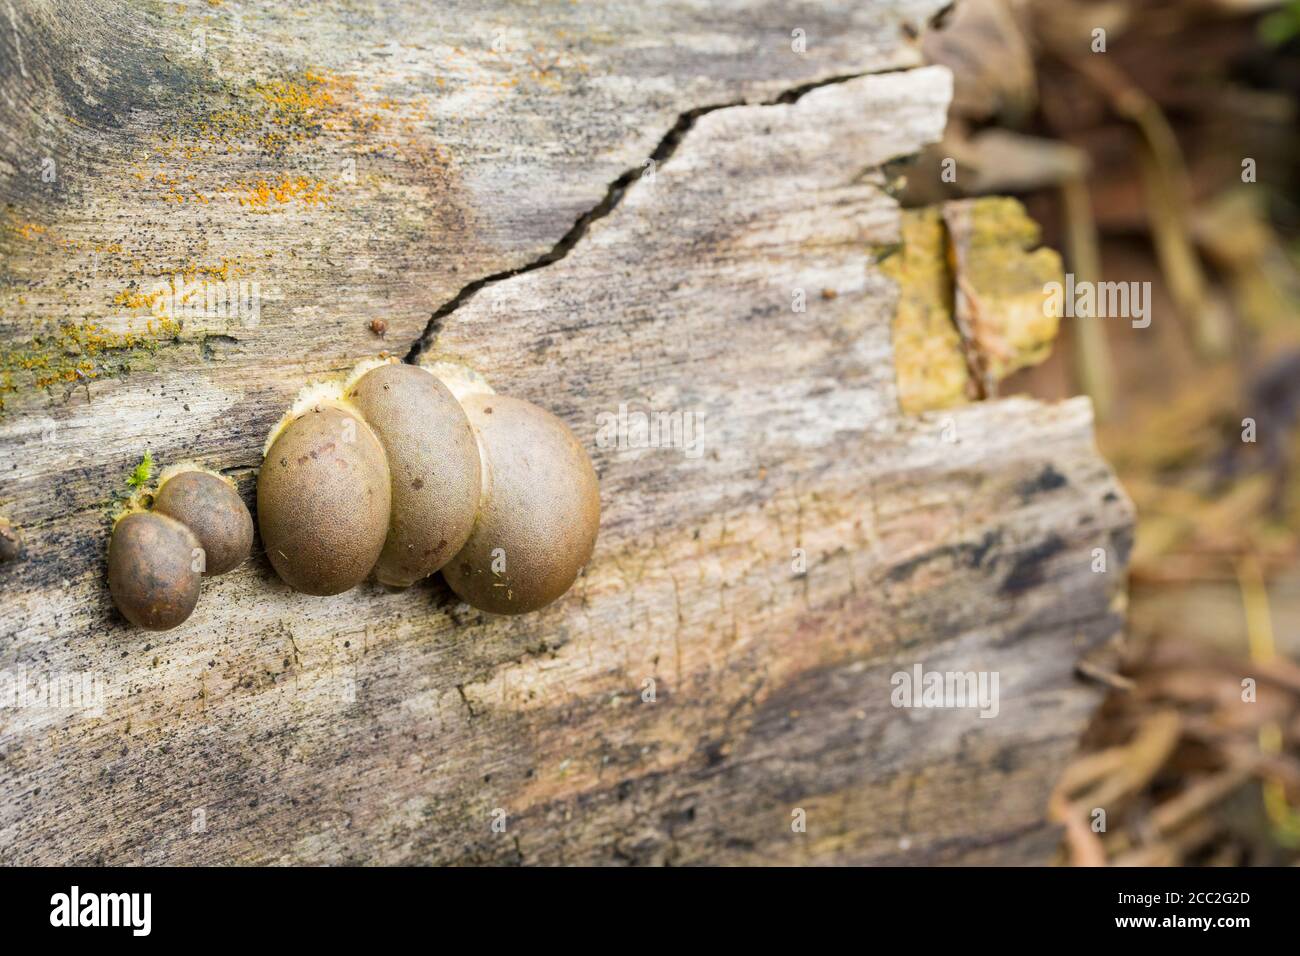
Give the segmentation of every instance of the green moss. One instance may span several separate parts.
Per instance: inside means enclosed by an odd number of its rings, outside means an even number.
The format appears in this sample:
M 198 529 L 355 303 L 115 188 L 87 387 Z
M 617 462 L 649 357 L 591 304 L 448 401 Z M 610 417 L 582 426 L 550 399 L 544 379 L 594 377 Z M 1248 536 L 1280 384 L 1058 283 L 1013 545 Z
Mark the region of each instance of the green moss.
M 1269 14 L 1260 20 L 1258 26 L 1259 35 L 1268 45 L 1281 46 L 1300 35 L 1300 0 L 1293 0 L 1290 4 Z
M 135 491 L 139 490 L 149 482 L 153 475 L 154 462 L 150 451 L 147 449 L 142 459 L 126 480 L 126 484 Z

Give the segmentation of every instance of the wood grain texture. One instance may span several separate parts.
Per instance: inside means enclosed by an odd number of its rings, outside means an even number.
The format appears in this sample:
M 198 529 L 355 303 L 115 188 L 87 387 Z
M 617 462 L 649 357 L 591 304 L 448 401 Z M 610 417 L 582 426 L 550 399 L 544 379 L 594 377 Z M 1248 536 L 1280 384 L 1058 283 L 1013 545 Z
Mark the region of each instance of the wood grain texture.
M 867 251 L 898 240 L 899 215 L 880 167 L 940 137 L 951 84 L 945 70 L 927 68 L 803 85 L 917 62 L 898 24 L 919 21 L 938 4 L 615 5 L 600 17 L 568 4 L 422 10 L 335 4 L 304 18 L 291 6 L 222 5 L 206 18 L 241 10 L 248 37 L 203 66 L 233 82 L 311 67 L 429 97 L 436 120 L 412 121 L 412 147 L 328 203 L 291 184 L 284 203 L 166 215 L 157 198 L 114 185 L 157 131 L 215 109 L 198 71 L 149 54 L 189 21 L 168 7 L 136 6 L 95 30 L 80 62 L 47 7 L 15 3 L 25 67 L 5 66 L 3 195 L 20 227 L 5 232 L 0 335 L 12 342 L 45 317 L 100 316 L 129 274 L 86 277 L 87 250 L 46 236 L 96 238 L 115 225 L 146 271 L 243 254 L 246 269 L 280 288 L 255 325 L 206 343 L 194 329 L 67 395 L 15 391 L 1 422 L 4 514 L 25 532 L 28 557 L 0 568 L 0 668 L 15 676 L 94 674 L 107 690 L 100 715 L 30 707 L 0 709 L 0 862 L 222 863 L 1008 862 L 1043 858 L 1054 837 L 1043 821 L 1047 790 L 1097 697 L 1072 677 L 1073 660 L 1119 628 L 1132 511 L 1092 444 L 1087 402 L 995 401 L 920 418 L 899 413 L 888 332 L 897 294 Z M 420 359 L 469 362 L 502 390 L 543 404 L 564 419 L 591 453 L 601 480 L 603 526 L 592 562 L 568 596 L 538 614 L 499 620 L 459 605 L 439 578 L 398 593 L 368 584 L 334 599 L 298 596 L 277 580 L 264 556 L 206 584 L 194 617 L 164 635 L 131 630 L 113 610 L 103 583 L 108 500 L 146 445 L 164 464 L 188 456 L 234 475 L 249 502 L 262 439 L 306 374 L 339 369 L 385 345 L 400 355 L 418 343 Z M 494 98 L 465 79 L 490 70 L 480 37 L 493 31 L 590 57 L 580 81 Z M 218 184 L 291 170 L 297 154 L 381 143 L 383 135 L 350 115 L 280 152 L 254 156 L 266 125 L 239 125 L 228 151 L 191 160 Z M 918 662 L 931 669 L 999 672 L 1001 713 L 893 708 L 889 676 Z M 86 166 L 46 197 L 26 179 L 23 141 L 45 116 L 77 115 Z M 623 448 L 601 430 L 621 407 L 696 415 L 695 446 Z M 787 54 L 801 15 L 808 23 L 810 60 Z M 654 175 L 609 185 L 659 147 Z M 466 87 L 444 104 L 431 84 L 442 74 Z M 605 205 L 568 243 L 561 240 L 578 217 Z M 380 343 L 365 326 L 377 314 L 391 321 Z M 1110 557 L 1106 574 L 1091 570 L 1098 546 Z M 807 812 L 807 833 L 791 832 L 794 810 Z

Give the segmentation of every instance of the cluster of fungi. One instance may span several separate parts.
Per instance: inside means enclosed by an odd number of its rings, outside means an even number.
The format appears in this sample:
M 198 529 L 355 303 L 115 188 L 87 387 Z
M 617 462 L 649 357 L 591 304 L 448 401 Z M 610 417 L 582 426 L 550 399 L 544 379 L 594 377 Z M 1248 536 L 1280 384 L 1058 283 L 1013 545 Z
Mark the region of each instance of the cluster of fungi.
M 593 551 L 599 524 L 599 485 L 589 457 L 563 422 L 531 402 L 495 393 L 480 376 L 449 365 L 432 369 L 382 358 L 362 363 L 345 379 L 308 385 L 268 437 L 257 485 L 257 522 L 265 552 L 277 575 L 294 590 L 313 595 L 342 594 L 370 578 L 387 587 L 404 588 L 440 571 L 453 591 L 471 606 L 496 614 L 521 614 L 542 608 L 567 592 Z M 254 523 L 230 480 L 188 464 L 164 473 L 157 492 L 129 508 L 115 525 L 109 549 L 109 586 L 117 606 L 132 623 L 158 631 L 177 626 L 194 611 L 202 574 L 221 574 L 249 557 Z

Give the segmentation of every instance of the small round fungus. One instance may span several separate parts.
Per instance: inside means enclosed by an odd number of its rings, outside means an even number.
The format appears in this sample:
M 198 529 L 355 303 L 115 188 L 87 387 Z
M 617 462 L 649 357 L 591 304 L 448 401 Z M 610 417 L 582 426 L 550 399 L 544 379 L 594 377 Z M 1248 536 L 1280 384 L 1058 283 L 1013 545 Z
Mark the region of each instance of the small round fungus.
M 167 516 L 150 512 L 134 512 L 120 519 L 114 527 L 110 541 L 108 563 L 109 588 L 115 604 L 131 623 L 150 630 L 167 630 L 184 622 L 191 614 L 198 600 L 201 576 L 201 547 L 197 538 L 184 524 Z
M 258 522 L 268 557 L 282 579 L 297 591 L 326 596 L 351 589 L 369 575 L 385 586 L 406 587 L 440 569 L 455 592 L 476 608 L 513 615 L 541 608 L 566 592 L 593 551 L 599 523 L 599 486 L 591 462 L 568 428 L 556 417 L 529 402 L 497 395 L 479 372 L 449 360 L 416 366 L 381 357 L 362 362 L 345 378 L 308 384 L 268 438 L 258 484 Z
M 232 483 L 228 479 L 193 466 L 181 466 L 163 473 L 153 504 L 153 510 L 182 522 L 194 533 L 204 551 L 204 575 L 219 575 L 235 568 L 249 556 L 253 540 L 253 525 L 251 515 Z

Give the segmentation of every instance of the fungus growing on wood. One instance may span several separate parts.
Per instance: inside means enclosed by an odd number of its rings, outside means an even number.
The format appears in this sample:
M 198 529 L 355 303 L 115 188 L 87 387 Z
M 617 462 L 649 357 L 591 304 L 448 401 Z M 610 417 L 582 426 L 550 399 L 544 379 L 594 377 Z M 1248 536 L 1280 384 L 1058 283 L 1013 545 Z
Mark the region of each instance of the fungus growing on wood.
M 296 590 L 323 595 L 349 590 L 370 575 L 387 586 L 406 587 L 442 569 L 452 589 L 472 606 L 496 613 L 521 613 L 540 608 L 564 594 L 591 555 L 599 522 L 599 487 L 590 460 L 567 427 L 551 414 L 526 401 L 496 395 L 480 374 L 448 362 L 423 367 L 381 358 L 360 364 L 345 381 L 310 384 L 270 435 L 258 486 L 259 525 L 269 558 L 282 578 Z
M 599 484 L 590 460 L 570 430 L 556 416 L 524 400 L 503 395 L 468 395 L 464 404 L 485 462 L 483 487 L 477 517 L 467 543 L 442 573 L 453 590 L 472 606 L 498 614 L 515 614 L 538 610 L 567 592 L 593 551 L 599 524 Z
M 250 555 L 253 538 L 253 525 L 251 516 L 231 481 L 220 475 L 192 466 L 181 466 L 164 472 L 153 500 L 153 510 L 180 521 L 193 532 L 204 552 L 205 563 L 203 574 L 213 576 L 225 573 L 241 564 Z
M 168 630 L 184 622 L 196 608 L 202 576 L 223 574 L 241 564 L 250 554 L 253 536 L 251 516 L 230 479 L 188 462 L 163 471 L 156 491 L 149 488 L 154 464 L 148 452 L 126 481 L 134 491 L 115 521 L 109 545 L 108 582 L 115 605 L 132 624 L 152 630 Z

